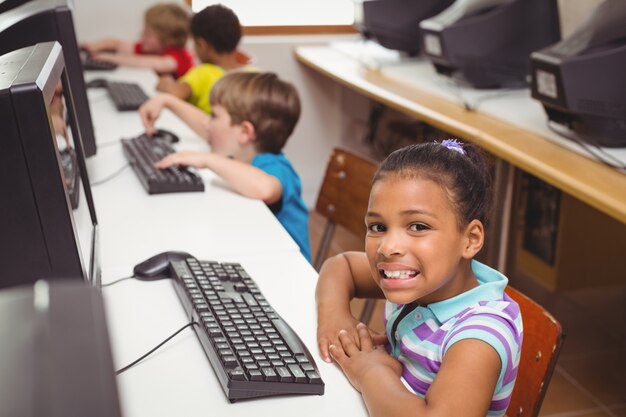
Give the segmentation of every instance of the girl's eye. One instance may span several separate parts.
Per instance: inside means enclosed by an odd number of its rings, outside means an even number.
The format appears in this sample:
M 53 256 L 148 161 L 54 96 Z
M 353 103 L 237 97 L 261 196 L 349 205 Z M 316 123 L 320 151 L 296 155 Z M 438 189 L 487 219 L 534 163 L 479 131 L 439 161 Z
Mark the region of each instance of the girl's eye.
M 412 231 L 419 232 L 429 230 L 429 227 L 423 224 L 420 223 L 410 224 L 410 230 Z
M 367 228 L 369 232 L 378 233 L 384 232 L 385 230 L 385 226 L 379 223 L 374 223 L 369 225 L 368 224 Z

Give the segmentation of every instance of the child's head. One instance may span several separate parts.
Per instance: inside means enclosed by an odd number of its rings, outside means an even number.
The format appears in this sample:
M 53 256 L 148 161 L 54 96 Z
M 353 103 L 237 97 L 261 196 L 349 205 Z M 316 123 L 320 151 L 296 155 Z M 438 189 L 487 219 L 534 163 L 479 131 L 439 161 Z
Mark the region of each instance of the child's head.
M 441 143 L 428 143 L 408 146 L 392 153 L 383 161 L 373 180 L 366 222 L 368 229 L 366 240 L 366 251 L 373 277 L 391 302 L 405 304 L 415 301 L 426 304 L 453 297 L 467 290 L 476 284 L 469 262 L 482 247 L 484 239 L 484 225 L 489 215 L 491 198 L 490 171 L 484 154 L 478 147 L 453 141 L 445 141 Z
M 207 7 L 192 16 L 190 26 L 191 33 L 194 39 L 194 43 L 199 59 L 203 62 L 209 62 L 210 58 L 205 50 L 207 46 L 213 49 L 216 53 L 220 54 L 234 52 L 236 49 L 242 36 L 240 23 L 238 17 L 231 9 L 220 4 L 216 4 Z
M 408 146 L 398 150 L 389 155 L 383 162 L 376 173 L 373 183 L 391 176 L 402 178 L 421 178 L 430 180 L 440 185 L 446 192 L 456 212 L 458 220 L 459 229 L 464 229 L 471 220 L 476 219 L 486 225 L 491 209 L 491 174 L 485 154 L 480 148 L 474 145 L 453 140 L 445 140 L 440 143 L 434 142 Z
M 144 29 L 141 40 L 142 48 L 145 53 L 159 53 L 168 48 L 183 48 L 187 41 L 189 30 L 189 16 L 186 10 L 180 5 L 173 3 L 161 3 L 151 7 L 145 12 L 144 21 Z
M 230 119 L 230 124 L 235 127 L 243 125 L 249 126 L 253 131 L 253 144 L 257 153 L 267 152 L 276 154 L 280 152 L 294 129 L 300 114 L 300 102 L 298 94 L 294 86 L 290 83 L 279 79 L 276 74 L 268 72 L 257 72 L 238 71 L 229 73 L 220 79 L 213 87 L 210 94 L 210 103 L 215 117 L 220 116 L 221 112 L 226 112 Z M 211 123 L 211 143 L 214 148 L 219 139 L 213 129 L 214 123 Z

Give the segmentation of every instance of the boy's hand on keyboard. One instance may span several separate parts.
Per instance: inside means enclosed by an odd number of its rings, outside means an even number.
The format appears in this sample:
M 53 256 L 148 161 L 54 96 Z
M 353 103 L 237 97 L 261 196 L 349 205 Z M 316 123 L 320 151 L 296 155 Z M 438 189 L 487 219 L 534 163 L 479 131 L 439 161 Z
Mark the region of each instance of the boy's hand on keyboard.
M 95 60 L 110 62 L 114 63 L 119 64 L 119 55 L 115 53 L 105 52 L 97 52 L 92 55 L 92 58 Z
M 160 161 L 159 161 L 154 165 L 156 168 L 163 169 L 176 165 L 181 165 L 189 167 L 201 168 L 205 168 L 207 164 L 207 153 L 205 152 L 184 151 L 182 152 L 173 153 L 168 155 Z
M 143 125 L 148 136 L 152 136 L 156 130 L 154 125 L 160 114 L 162 110 L 165 106 L 164 99 L 164 95 L 158 95 L 151 98 L 139 107 L 138 111 Z

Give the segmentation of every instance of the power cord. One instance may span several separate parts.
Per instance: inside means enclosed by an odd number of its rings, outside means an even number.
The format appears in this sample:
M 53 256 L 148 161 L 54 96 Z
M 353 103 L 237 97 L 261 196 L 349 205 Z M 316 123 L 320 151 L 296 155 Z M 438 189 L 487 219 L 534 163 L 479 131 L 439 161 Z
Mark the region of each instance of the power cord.
M 126 169 L 131 166 L 127 163 L 111 174 L 104 178 L 100 180 L 94 181 L 90 183 L 91 187 L 97 186 L 105 183 L 114 178 L 120 174 Z
M 574 134 L 570 134 L 569 132 L 556 128 L 553 121 L 547 120 L 547 127 L 555 133 L 565 137 L 579 145 L 584 150 L 600 162 L 610 167 L 618 170 L 624 172 L 626 171 L 626 164 L 607 152 L 603 150 L 596 140 L 591 137 L 586 138 L 591 146 L 589 146 L 582 140 Z
M 179 329 L 156 346 L 145 354 L 140 357 L 134 361 L 120 369 L 116 371 L 116 375 L 119 375 L 132 367 L 146 358 L 165 344 L 185 329 L 194 325 L 198 325 L 198 322 L 193 321 L 188 323 Z

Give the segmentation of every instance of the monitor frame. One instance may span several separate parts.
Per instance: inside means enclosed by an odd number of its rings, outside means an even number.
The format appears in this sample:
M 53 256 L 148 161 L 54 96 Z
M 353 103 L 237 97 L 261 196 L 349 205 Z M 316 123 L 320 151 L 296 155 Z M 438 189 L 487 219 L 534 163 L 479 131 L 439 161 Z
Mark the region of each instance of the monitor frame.
M 33 282 L 40 278 L 56 279 L 71 276 L 79 276 L 96 287 L 101 287 L 98 242 L 98 223 L 81 140 L 81 131 L 68 73 L 65 69 L 62 48 L 58 42 L 46 42 L 14 51 L 0 57 L 0 65 L 4 69 L 0 74 L 0 125 L 4 134 L 0 145 L 0 164 L 5 172 L 0 180 L 0 191 L 11 196 L 10 204 L 4 204 L 0 211 L 0 219 L 5 230 L 0 244 L 3 268 L 5 272 L 0 287 Z M 64 182 L 56 136 L 53 130 L 49 108 L 59 81 L 63 86 L 85 200 L 91 221 L 90 242 L 81 242 Z M 81 245 L 89 245 L 89 260 L 83 259 Z
M 70 0 L 30 0 L 19 6 L 0 14 L 0 55 L 28 46 L 43 42 L 57 41 L 62 45 L 66 68 L 73 91 L 73 97 L 76 103 L 76 114 L 79 119 L 85 156 L 89 157 L 95 155 L 97 148 L 95 136 L 80 57 L 79 49 L 73 20 Z

